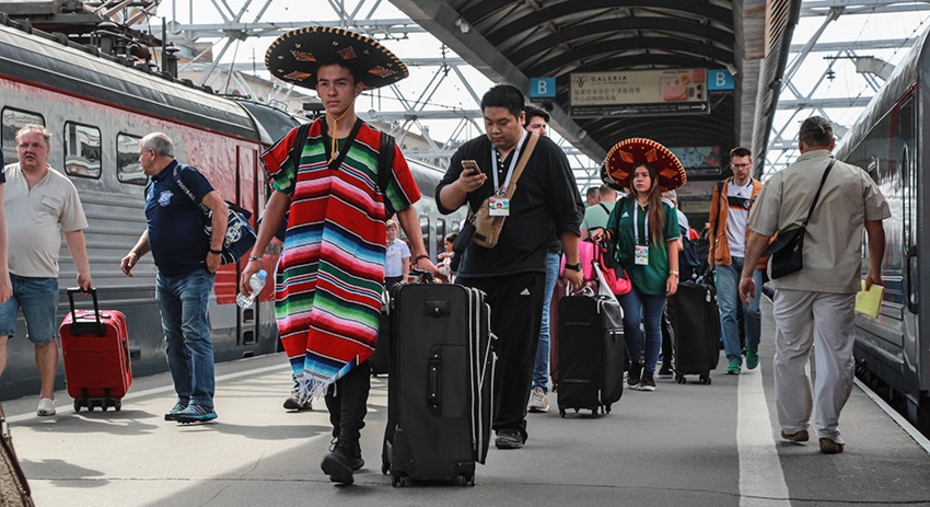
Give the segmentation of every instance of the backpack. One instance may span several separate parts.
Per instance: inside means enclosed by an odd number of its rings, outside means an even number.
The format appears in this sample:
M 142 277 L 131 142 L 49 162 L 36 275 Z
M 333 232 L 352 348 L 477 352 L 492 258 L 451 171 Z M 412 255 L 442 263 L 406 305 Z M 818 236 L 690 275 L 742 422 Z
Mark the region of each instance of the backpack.
M 384 194 L 386 188 L 389 184 L 390 170 L 384 170 L 385 167 L 392 168 L 395 154 L 395 140 L 393 136 L 381 131 L 381 137 L 379 153 L 378 178 L 378 186 Z M 294 153 L 299 157 L 303 150 L 312 122 L 302 124 L 298 127 Z M 274 236 L 282 242 L 284 242 L 286 234 L 289 218 L 289 209 Z M 388 216 L 393 215 L 393 210 L 388 208 Z M 260 225 L 263 215 L 259 218 L 258 222 Z
M 683 248 L 679 257 L 679 268 L 681 280 L 690 280 L 698 278 L 703 274 L 701 258 L 697 249 L 693 241 L 689 239 L 688 231 L 685 231 L 681 237 Z M 704 258 L 706 261 L 706 254 Z

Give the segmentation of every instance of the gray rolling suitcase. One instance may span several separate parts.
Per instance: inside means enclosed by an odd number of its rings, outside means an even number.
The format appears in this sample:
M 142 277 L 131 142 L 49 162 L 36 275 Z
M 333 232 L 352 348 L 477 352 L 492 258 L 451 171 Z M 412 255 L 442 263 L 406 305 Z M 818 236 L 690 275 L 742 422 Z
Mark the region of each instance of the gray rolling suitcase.
M 393 486 L 406 486 L 413 480 L 461 480 L 464 485 L 474 485 L 476 463 L 484 464 L 490 440 L 496 358 L 490 331 L 490 310 L 484 299 L 484 293 L 476 289 L 447 284 L 400 284 L 391 293 L 391 317 L 392 335 L 389 366 L 388 413 L 382 456 L 382 473 L 391 473 Z

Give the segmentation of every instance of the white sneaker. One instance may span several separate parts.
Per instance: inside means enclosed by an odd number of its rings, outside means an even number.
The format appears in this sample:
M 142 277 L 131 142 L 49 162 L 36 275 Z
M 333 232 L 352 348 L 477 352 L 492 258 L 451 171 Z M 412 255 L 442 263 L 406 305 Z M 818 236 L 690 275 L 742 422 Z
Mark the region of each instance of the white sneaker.
M 54 400 L 47 398 L 41 398 L 38 405 L 37 414 L 39 416 L 52 416 L 56 414 L 56 408 L 55 410 Z
M 528 406 L 528 412 L 548 412 L 549 408 L 549 404 L 547 396 L 545 392 L 541 386 L 538 386 L 533 389 Z

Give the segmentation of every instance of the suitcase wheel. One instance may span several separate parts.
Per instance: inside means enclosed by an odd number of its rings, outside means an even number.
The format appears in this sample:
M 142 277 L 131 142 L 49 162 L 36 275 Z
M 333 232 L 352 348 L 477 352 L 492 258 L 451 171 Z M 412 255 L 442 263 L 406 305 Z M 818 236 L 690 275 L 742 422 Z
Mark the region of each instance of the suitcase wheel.
M 411 483 L 409 476 L 401 473 L 393 473 L 392 476 L 392 487 L 405 487 L 410 485 Z
M 611 405 L 604 405 L 603 408 L 604 414 L 609 414 L 611 411 Z
M 116 400 L 114 404 L 115 409 L 118 413 L 121 409 L 121 400 Z
M 678 375 L 676 378 L 677 383 L 680 384 L 685 384 L 686 382 L 684 375 Z
M 702 384 L 709 385 L 712 383 L 712 380 L 708 373 L 700 376 L 700 381 Z
M 561 408 L 560 407 L 559 412 L 560 417 L 564 418 L 566 416 L 566 412 L 565 409 Z
M 80 406 L 81 406 L 78 400 L 74 400 L 73 405 L 74 411 L 76 412 L 80 412 Z
M 474 474 L 470 474 L 468 475 L 462 475 L 463 482 L 463 486 L 470 487 L 474 487 L 475 485 L 475 476 Z

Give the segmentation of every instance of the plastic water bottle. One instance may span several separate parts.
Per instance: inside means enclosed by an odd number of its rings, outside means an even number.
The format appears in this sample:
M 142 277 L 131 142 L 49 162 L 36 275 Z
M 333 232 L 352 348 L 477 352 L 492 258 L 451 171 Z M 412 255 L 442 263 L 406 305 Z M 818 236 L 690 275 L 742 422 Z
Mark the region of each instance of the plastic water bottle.
M 250 294 L 248 295 L 241 293 L 237 295 L 237 302 L 238 306 L 245 309 L 251 307 L 255 298 L 261 291 L 265 284 L 267 276 L 267 272 L 263 269 L 252 275 L 249 281 L 249 284 L 252 290 Z

